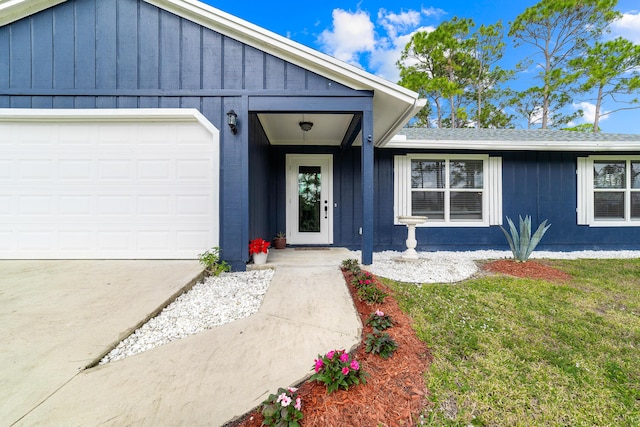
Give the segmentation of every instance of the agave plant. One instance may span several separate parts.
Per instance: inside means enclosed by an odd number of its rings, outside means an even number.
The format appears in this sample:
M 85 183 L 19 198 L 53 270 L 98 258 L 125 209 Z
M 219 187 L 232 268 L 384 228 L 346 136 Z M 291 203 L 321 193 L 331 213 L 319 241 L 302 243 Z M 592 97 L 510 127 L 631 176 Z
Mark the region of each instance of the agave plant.
M 519 215 L 519 232 L 510 218 L 507 216 L 507 221 L 510 229 L 511 235 L 501 226 L 500 227 L 505 235 L 515 260 L 519 262 L 525 262 L 529 257 L 547 230 L 551 225 L 546 225 L 547 220 L 544 220 L 539 226 L 533 236 L 531 234 L 531 217 L 527 215 L 524 219 Z

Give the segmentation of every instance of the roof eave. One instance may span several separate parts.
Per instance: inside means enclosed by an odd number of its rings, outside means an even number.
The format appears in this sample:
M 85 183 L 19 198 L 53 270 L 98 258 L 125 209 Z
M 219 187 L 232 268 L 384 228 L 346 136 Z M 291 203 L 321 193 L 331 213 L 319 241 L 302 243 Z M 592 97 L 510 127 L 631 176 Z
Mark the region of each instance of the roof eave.
M 410 140 L 390 139 L 392 140 L 383 147 L 388 148 L 417 149 L 446 150 L 502 151 L 535 151 L 598 152 L 640 151 L 640 142 L 600 141 L 596 142 L 556 141 L 554 142 L 542 141 L 513 142 L 496 140 L 486 141 L 464 141 L 464 142 L 453 140 Z
M 427 99 L 422 98 L 418 99 L 415 99 L 412 105 L 409 105 L 403 113 L 398 118 L 395 124 L 390 128 L 386 134 L 381 136 L 377 141 L 376 146 L 384 148 L 396 136 L 397 132 L 405 126 L 427 103 Z

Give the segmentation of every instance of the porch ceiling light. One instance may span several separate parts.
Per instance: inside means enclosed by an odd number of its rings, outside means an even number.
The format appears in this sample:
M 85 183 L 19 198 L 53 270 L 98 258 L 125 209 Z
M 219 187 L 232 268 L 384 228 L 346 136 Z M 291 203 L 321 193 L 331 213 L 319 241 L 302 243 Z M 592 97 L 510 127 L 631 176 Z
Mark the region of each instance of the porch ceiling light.
M 313 123 L 311 122 L 305 121 L 301 121 L 299 124 L 300 127 L 302 131 L 306 132 L 310 131 L 313 126 Z
M 236 135 L 238 130 L 237 127 L 237 115 L 233 109 L 231 110 L 230 110 L 226 113 L 227 117 L 227 122 L 230 128 L 232 134 Z

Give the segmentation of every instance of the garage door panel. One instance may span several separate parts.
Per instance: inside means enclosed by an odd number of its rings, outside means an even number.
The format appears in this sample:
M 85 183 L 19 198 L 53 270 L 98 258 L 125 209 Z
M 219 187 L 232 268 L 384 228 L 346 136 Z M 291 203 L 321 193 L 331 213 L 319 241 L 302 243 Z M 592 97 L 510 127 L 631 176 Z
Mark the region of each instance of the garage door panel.
M 173 122 L 138 122 L 89 123 L 81 120 L 77 122 L 11 123 L 0 121 L 0 217 L 0 259 L 41 258 L 194 258 L 205 250 L 217 245 L 219 157 L 218 133 L 209 123 L 206 127 L 194 120 Z
M 93 179 L 93 173 L 94 165 L 92 160 L 88 159 L 69 159 L 65 160 L 59 160 L 57 166 L 58 176 L 60 180 L 75 180 L 73 181 L 81 180 L 88 181 Z

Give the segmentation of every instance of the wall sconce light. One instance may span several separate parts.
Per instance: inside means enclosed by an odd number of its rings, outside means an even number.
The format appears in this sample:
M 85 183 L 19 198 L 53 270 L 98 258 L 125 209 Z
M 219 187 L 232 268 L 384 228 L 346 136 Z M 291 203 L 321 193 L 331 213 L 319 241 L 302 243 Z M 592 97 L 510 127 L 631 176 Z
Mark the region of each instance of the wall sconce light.
M 237 115 L 233 109 L 231 110 L 230 110 L 226 113 L 227 117 L 227 122 L 231 131 L 232 134 L 236 135 L 238 130 L 237 127 Z
M 313 123 L 311 122 L 303 121 L 299 123 L 299 125 L 302 131 L 306 132 L 310 131 L 313 126 Z

